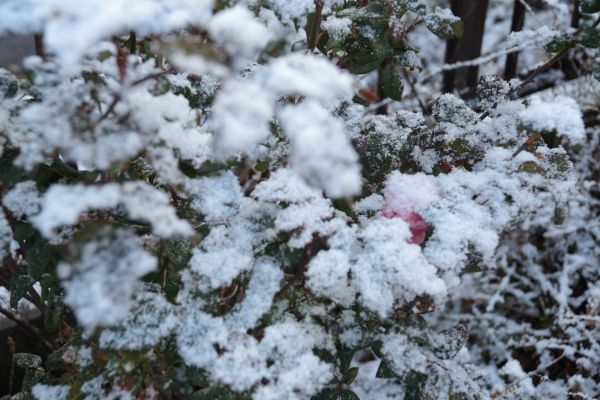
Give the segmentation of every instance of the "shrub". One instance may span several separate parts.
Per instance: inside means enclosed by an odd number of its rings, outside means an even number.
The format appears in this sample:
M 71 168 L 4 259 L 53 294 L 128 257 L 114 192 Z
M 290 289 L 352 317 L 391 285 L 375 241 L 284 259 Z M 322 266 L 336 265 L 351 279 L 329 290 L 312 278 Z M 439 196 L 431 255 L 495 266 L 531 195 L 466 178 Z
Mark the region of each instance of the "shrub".
M 598 229 L 581 226 L 581 213 L 597 216 L 597 202 L 576 181 L 599 167 L 578 150 L 587 138 L 580 106 L 570 98 L 514 100 L 522 86 L 489 75 L 481 78 L 477 108 L 452 94 L 436 94 L 430 110 L 403 106 L 405 71 L 426 69 L 411 39 L 416 28 L 420 42 L 463 35 L 462 23 L 449 11 L 420 0 L 370 1 L 221 1 L 203 0 L 17 1 L 0 3 L 0 31 L 43 32 L 44 54 L 25 59 L 26 78 L 2 72 L 0 100 L 1 187 L 0 252 L 3 262 L 0 282 L 10 290 L 10 300 L 0 310 L 20 323 L 46 347 L 39 355 L 19 353 L 13 359 L 26 373 L 17 398 L 60 399 L 72 398 L 311 399 L 403 398 L 408 399 L 483 399 L 489 396 L 540 396 L 558 386 L 538 385 L 529 376 L 557 356 L 578 364 L 568 383 L 571 391 L 591 395 L 597 388 L 598 340 L 584 335 L 594 332 L 600 298 L 590 262 L 597 254 Z M 598 46 L 595 25 L 546 40 L 547 50 L 559 52 L 577 45 Z M 545 302 L 525 322 L 507 309 L 493 307 L 503 297 L 505 306 Z M 21 319 L 16 310 L 30 302 L 44 315 L 41 327 Z M 569 274 L 577 272 L 589 286 L 570 299 Z M 547 221 L 561 222 L 570 204 L 578 211 L 563 229 L 548 226 Z M 567 311 L 583 302 L 593 317 L 578 319 Z M 566 234 L 573 249 L 564 252 L 558 235 Z M 574 168 L 564 144 L 581 160 Z M 535 320 L 528 332 L 513 327 Z M 542 360 L 529 369 L 525 358 Z M 553 270 L 558 257 L 563 272 Z M 470 333 L 475 342 L 464 348 Z

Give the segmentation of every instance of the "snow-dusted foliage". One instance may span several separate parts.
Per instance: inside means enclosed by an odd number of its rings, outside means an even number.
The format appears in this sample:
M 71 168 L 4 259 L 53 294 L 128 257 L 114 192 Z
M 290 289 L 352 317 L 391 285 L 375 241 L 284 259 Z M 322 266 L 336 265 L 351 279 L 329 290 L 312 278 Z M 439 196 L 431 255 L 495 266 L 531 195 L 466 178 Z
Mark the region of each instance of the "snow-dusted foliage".
M 518 81 L 506 82 L 493 75 L 482 76 L 475 100 L 468 103 L 456 94 L 439 94 L 439 81 L 413 80 L 417 72 L 435 66 L 440 40 L 463 35 L 463 24 L 441 1 L 241 0 L 0 0 L 0 33 L 36 34 L 39 54 L 26 59 L 20 77 L 0 69 L 0 311 L 39 339 L 45 357 L 17 352 L 15 365 L 26 370 L 19 397 L 43 399 L 346 399 L 543 399 L 592 398 L 600 389 L 600 312 L 598 166 L 597 92 L 595 120 L 589 123 L 579 101 L 565 94 L 516 99 Z M 600 34 L 587 18 L 583 29 L 542 28 L 504 37 L 503 49 L 537 44 L 551 52 L 559 46 L 600 43 Z M 44 326 L 32 325 L 18 315 L 27 301 L 43 313 Z M 563 1 L 545 1 L 557 19 L 566 13 Z M 587 17 L 600 9 L 592 0 L 581 2 Z M 506 8 L 506 1 L 496 0 L 491 6 Z

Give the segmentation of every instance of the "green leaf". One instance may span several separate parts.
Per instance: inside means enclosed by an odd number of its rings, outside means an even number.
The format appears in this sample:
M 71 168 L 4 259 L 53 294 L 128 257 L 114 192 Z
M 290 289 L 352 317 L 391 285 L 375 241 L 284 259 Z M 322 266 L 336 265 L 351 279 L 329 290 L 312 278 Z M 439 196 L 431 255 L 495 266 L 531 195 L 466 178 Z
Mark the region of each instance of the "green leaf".
M 596 48 L 600 47 L 600 31 L 597 30 L 591 27 L 586 27 L 582 29 L 580 39 L 580 43 L 584 46 L 588 48 Z
M 24 353 L 15 353 L 14 356 L 14 361 L 18 367 L 28 369 L 39 368 L 42 363 L 42 358 L 36 354 Z
M 340 365 L 340 371 L 343 375 L 347 372 L 350 367 L 351 362 L 353 357 L 355 353 L 355 349 L 339 346 L 337 353 Z
M 345 60 L 345 64 L 352 73 L 357 74 L 365 74 L 373 71 L 378 68 L 382 61 L 379 57 L 369 50 L 369 51 L 354 53 L 349 55 Z
M 384 138 L 377 134 L 369 134 L 361 136 L 355 143 L 355 147 L 359 155 L 363 171 L 363 176 L 370 182 L 379 182 L 383 181 L 390 171 L 393 159 L 390 149 L 384 144 Z
M 423 66 L 420 58 L 418 55 L 418 53 L 412 50 L 408 50 L 394 56 L 393 60 L 396 65 L 413 70 L 414 69 L 421 71 L 423 70 Z
M 411 371 L 404 376 L 405 392 L 404 400 L 423 400 L 423 393 L 426 381 L 427 381 L 427 375 L 415 371 Z
M 15 184 L 25 179 L 26 174 L 24 170 L 15 166 L 13 162 L 19 154 L 18 150 L 7 147 L 3 149 L 3 151 L 0 157 L 0 180 L 2 183 L 4 190 L 8 190 L 12 188 Z
M 376 377 L 379 378 L 383 379 L 387 379 L 396 377 L 396 375 L 393 371 L 387 364 L 383 359 L 380 363 L 380 364 L 376 373 Z
M 385 96 L 390 98 L 394 100 L 401 100 L 403 92 L 404 86 L 401 78 L 400 73 L 392 63 L 390 63 L 383 67 L 380 73 L 379 80 L 379 84 Z
M 48 297 L 46 302 L 47 306 L 44 315 L 44 324 L 47 330 L 53 332 L 57 330 L 60 322 L 60 319 L 65 310 L 62 294 L 58 294 L 54 289 Z
M 351 384 L 355 379 L 359 371 L 359 367 L 352 367 L 345 372 L 341 380 L 342 383 L 347 384 Z
M 47 380 L 47 374 L 43 370 L 39 369 L 28 369 L 25 373 L 23 380 L 21 384 L 22 390 L 29 391 L 36 385 L 43 382 Z
M 359 8 L 352 8 L 340 12 L 340 17 L 349 17 L 354 23 L 358 23 L 386 25 L 387 27 L 389 17 L 388 10 L 383 5 L 376 2 L 370 2 L 367 6 Z
M 27 262 L 27 271 L 32 278 L 36 280 L 40 280 L 45 272 L 50 272 L 51 266 L 56 262 L 56 255 L 55 250 L 51 247 L 46 240 L 38 236 L 35 240 L 28 241 L 25 251 L 25 259 Z
M 328 388 L 326 388 L 316 395 L 311 397 L 311 400 L 338 400 L 338 391 L 334 389 Z
M 600 11 L 600 0 L 582 0 L 581 3 L 581 11 L 584 13 L 595 13 Z
M 463 36 L 464 30 L 464 25 L 460 19 L 452 14 L 450 10 L 446 9 L 444 10 L 438 9 L 433 13 L 428 14 L 425 19 L 425 24 L 428 29 L 437 36 L 443 39 L 449 40 L 455 37 L 460 38 Z
M 592 75 L 595 80 L 600 81 L 600 64 L 599 64 L 592 66 Z
M 193 394 L 189 399 L 192 400 L 237 400 L 235 393 L 231 391 L 228 387 L 224 386 L 214 386 L 207 388 L 203 389 Z
M 28 275 L 18 275 L 11 278 L 10 283 L 10 308 L 16 309 L 19 301 L 25 296 L 29 288 L 34 282 L 32 278 Z
M 555 207 L 553 217 L 553 223 L 557 225 L 562 225 L 564 222 L 566 218 L 567 214 L 565 207 L 557 204 Z
M 339 394 L 338 399 L 341 400 L 360 400 L 359 396 L 354 393 L 353 391 L 349 390 L 345 390 L 340 393 Z
M 555 37 L 543 47 L 548 53 L 558 53 L 571 48 L 575 46 L 576 42 L 574 38 L 570 35 L 564 33 Z
M 13 235 L 14 239 L 18 241 L 22 241 L 28 239 L 33 236 L 35 232 L 34 229 L 31 224 L 23 222 L 20 222 L 15 225 L 13 232 Z

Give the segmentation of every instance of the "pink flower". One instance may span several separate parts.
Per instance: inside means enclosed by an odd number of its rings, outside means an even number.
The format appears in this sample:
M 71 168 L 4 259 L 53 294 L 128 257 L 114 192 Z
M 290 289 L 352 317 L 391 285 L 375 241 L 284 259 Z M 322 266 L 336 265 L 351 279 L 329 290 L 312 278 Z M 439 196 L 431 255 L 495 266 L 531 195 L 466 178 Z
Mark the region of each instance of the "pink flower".
M 412 236 L 408 243 L 419 244 L 424 243 L 426 236 L 426 232 L 429 225 L 425 219 L 417 212 L 439 198 L 438 189 L 433 179 L 422 173 L 412 175 L 402 174 L 396 171 L 388 177 L 384 191 L 385 200 L 382 209 L 382 215 L 387 218 L 400 218 L 408 223 Z

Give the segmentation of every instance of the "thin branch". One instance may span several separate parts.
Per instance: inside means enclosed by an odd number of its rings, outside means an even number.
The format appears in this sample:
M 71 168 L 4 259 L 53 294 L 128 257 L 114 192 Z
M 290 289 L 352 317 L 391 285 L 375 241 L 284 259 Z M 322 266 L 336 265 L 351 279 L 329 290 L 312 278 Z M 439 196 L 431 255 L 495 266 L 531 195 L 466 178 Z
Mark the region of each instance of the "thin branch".
M 317 42 L 317 38 L 319 27 L 321 22 L 321 18 L 323 6 L 323 3 L 319 0 L 315 0 L 315 10 L 313 22 L 311 29 L 308 45 L 309 50 L 313 51 L 315 49 Z
M 471 60 L 461 61 L 454 63 L 449 64 L 445 64 L 435 69 L 429 73 L 427 75 L 420 83 L 424 83 L 432 78 L 441 72 L 457 69 L 465 67 L 476 66 L 483 64 L 501 57 L 515 52 L 519 52 L 531 48 L 527 45 L 521 45 L 513 48 L 487 54 Z
M 530 13 L 532 17 L 536 22 L 538 26 L 544 26 L 544 23 L 539 19 L 534 11 L 527 1 L 523 0 L 517 0 L 518 2 L 522 4 L 525 9 Z
M 13 321 L 23 328 L 26 331 L 37 339 L 45 346 L 50 350 L 54 350 L 55 348 L 41 333 L 37 328 L 28 321 L 19 317 L 14 313 L 0 305 L 0 314 Z
M 136 54 L 137 46 L 137 42 L 136 33 L 133 31 L 130 32 L 129 43 L 129 50 L 130 54 Z
M 96 127 L 112 113 L 117 105 L 121 98 L 120 94 L 115 94 L 112 101 L 108 107 L 102 115 L 92 124 L 91 129 L 92 131 L 96 129 Z
M 35 54 L 40 57 L 44 59 L 46 58 L 45 50 L 44 45 L 43 34 L 39 33 L 35 33 L 37 34 L 34 34 L 34 40 Z
M 551 68 L 554 64 L 562 59 L 574 46 L 563 49 L 548 61 L 538 67 L 524 80 L 517 86 L 513 88 L 507 93 L 505 97 L 511 99 L 519 95 L 523 89 L 537 77 L 544 72 Z M 485 112 L 481 114 L 479 119 L 482 120 L 489 116 L 490 110 L 486 110 Z M 593 24 L 591 28 L 596 28 L 600 23 L 600 17 L 598 17 Z M 573 36 L 577 36 L 583 30 L 580 27 L 574 34 Z M 495 108 L 498 104 L 497 102 L 491 109 Z
M 159 78 L 175 71 L 171 70 L 167 70 L 154 73 L 153 73 L 138 79 L 131 82 L 130 86 L 136 86 L 149 80 Z
M 411 89 L 424 115 L 428 115 L 428 110 L 421 98 L 416 88 L 416 86 L 410 77 L 409 73 L 405 70 L 403 70 L 403 74 Z

